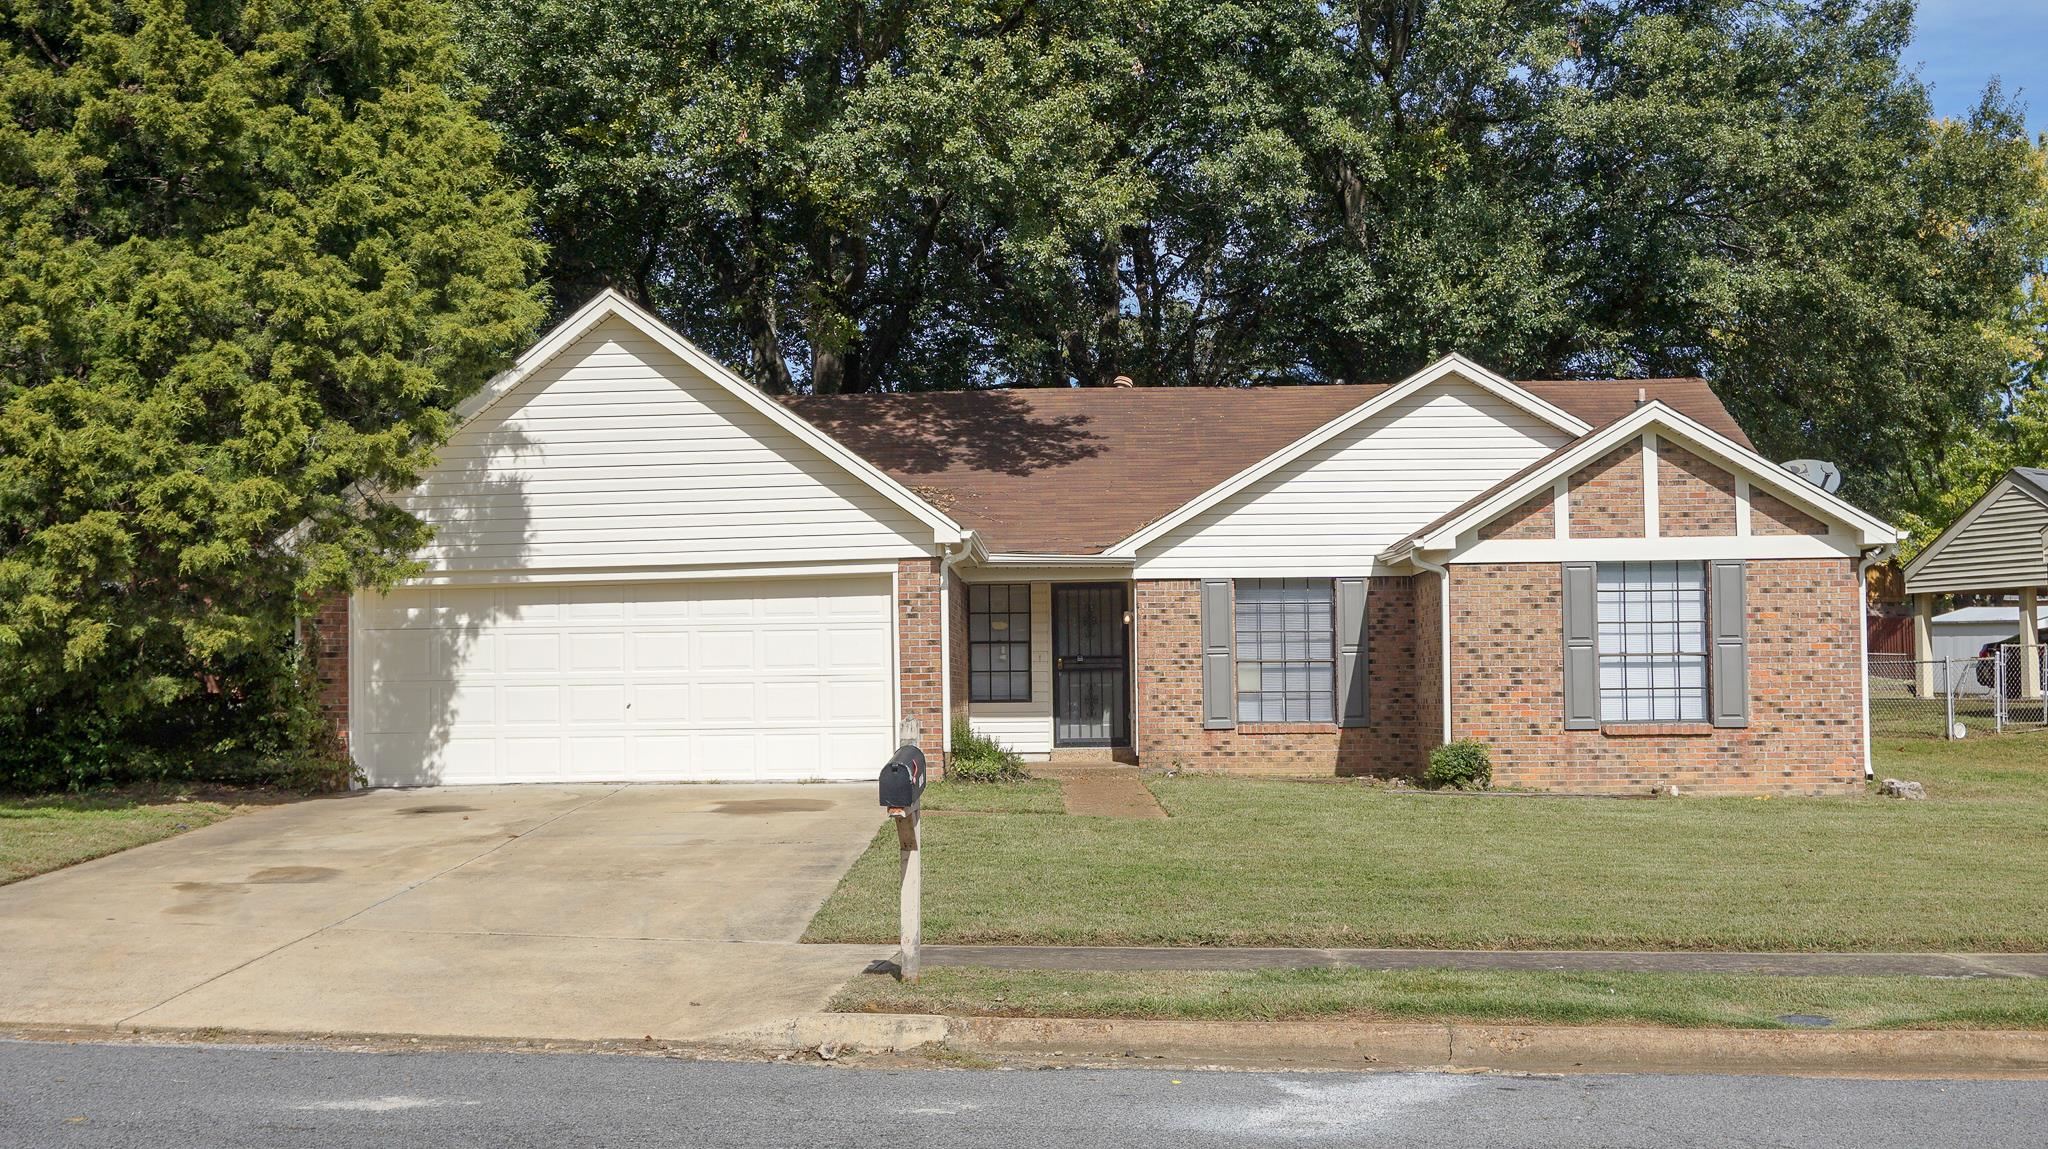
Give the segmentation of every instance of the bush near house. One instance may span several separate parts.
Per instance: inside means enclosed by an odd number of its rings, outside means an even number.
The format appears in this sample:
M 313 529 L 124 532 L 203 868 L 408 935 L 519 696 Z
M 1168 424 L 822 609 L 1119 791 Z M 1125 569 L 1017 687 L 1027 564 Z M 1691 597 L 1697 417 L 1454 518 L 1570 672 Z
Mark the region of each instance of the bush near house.
M 1019 755 L 991 739 L 975 733 L 965 719 L 956 719 L 953 728 L 951 758 L 945 775 L 951 781 L 988 783 L 1021 781 L 1029 777 Z
M 1492 774 L 1489 748 L 1483 743 L 1471 740 L 1460 740 L 1435 747 L 1431 752 L 1423 779 L 1431 788 L 1486 789 L 1491 784 Z

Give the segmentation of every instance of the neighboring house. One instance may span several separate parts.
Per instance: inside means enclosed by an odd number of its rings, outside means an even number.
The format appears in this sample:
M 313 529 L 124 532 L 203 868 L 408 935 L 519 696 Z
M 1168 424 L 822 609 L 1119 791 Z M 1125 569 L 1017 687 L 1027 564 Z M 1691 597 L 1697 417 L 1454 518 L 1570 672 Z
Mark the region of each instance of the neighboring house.
M 1270 774 L 1413 774 L 1447 737 L 1490 743 L 1498 784 L 1581 791 L 1841 791 L 1861 784 L 1866 764 L 1861 568 L 1896 543 L 1893 529 L 1759 457 L 1701 380 L 1516 383 L 1454 356 L 1397 384 L 1233 389 L 1050 389 L 769 399 L 619 296 L 606 294 L 573 315 L 468 405 L 438 468 L 402 502 L 438 529 L 422 577 L 396 592 L 338 601 L 320 619 L 332 710 L 372 783 L 872 777 L 906 724 L 942 751 L 953 716 L 1035 758 L 1066 747 L 1099 747 L 1149 766 Z
M 1906 588 L 1915 606 L 1914 648 L 1917 665 L 1916 694 L 1929 698 L 1942 687 L 1935 662 L 1941 657 L 1935 646 L 1934 603 L 1938 594 L 2018 593 L 2016 618 L 2039 612 L 2039 588 L 2048 584 L 2048 468 L 2013 467 L 1909 563 L 1904 572 Z M 2037 632 L 2015 627 L 2019 656 L 2013 661 L 2020 680 L 2013 684 L 2020 698 L 2041 698 L 2043 691 L 2042 657 Z

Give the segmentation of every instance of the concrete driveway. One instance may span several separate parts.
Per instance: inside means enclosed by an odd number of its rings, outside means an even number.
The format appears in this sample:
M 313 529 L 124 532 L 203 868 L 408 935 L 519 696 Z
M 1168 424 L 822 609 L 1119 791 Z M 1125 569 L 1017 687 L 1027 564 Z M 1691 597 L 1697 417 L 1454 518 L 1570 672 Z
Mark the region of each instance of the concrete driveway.
M 871 838 L 881 818 L 870 786 L 540 785 L 369 792 L 272 808 L 0 890 L 0 1022 L 581 1039 L 707 1037 L 820 1008 L 836 987 L 890 947 L 795 945 L 810 917 Z

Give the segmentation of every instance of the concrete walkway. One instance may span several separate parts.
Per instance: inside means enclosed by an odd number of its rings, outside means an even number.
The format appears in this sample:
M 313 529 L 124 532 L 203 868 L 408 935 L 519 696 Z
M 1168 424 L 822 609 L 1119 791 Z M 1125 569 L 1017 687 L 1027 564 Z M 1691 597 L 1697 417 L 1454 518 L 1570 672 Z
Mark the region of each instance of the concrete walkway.
M 1440 969 L 1518 971 L 1711 973 L 1795 976 L 1910 976 L 2019 978 L 2048 977 L 2048 954 L 1639 952 L 1635 951 L 1506 951 L 1370 949 L 988 946 L 928 945 L 922 951 L 926 967 L 984 967 L 1009 970 L 1086 971 L 1240 971 L 1274 969 L 1344 968 L 1374 970 Z
M 542 785 L 371 792 L 275 807 L 0 889 L 0 1023 L 574 1039 L 701 1038 L 822 1008 L 840 984 L 894 947 L 797 945 L 808 920 L 872 837 L 880 818 L 871 786 L 682 786 Z

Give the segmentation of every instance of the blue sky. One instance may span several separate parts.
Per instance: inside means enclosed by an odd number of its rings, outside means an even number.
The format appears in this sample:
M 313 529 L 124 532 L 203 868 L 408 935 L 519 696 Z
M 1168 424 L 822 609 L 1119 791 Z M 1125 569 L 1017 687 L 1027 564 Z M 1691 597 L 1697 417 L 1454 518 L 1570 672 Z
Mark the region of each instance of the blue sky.
M 2008 93 L 2021 88 L 2031 131 L 2048 130 L 2048 0 L 1920 0 L 1914 41 L 1903 57 L 1907 67 L 1918 67 L 1920 76 L 1930 85 L 1936 114 L 1960 116 L 1974 105 L 1986 82 L 1994 75 L 2000 76 Z

